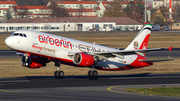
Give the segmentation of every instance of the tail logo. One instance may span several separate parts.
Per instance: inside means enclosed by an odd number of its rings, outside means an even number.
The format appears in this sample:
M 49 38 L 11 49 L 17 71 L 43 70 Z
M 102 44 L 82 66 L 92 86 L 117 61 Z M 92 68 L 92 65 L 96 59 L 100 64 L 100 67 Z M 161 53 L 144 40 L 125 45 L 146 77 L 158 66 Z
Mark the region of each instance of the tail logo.
M 134 43 L 134 49 L 138 49 L 138 42 L 136 40 Z
M 147 49 L 147 45 L 146 41 L 143 45 L 143 48 L 141 49 Z

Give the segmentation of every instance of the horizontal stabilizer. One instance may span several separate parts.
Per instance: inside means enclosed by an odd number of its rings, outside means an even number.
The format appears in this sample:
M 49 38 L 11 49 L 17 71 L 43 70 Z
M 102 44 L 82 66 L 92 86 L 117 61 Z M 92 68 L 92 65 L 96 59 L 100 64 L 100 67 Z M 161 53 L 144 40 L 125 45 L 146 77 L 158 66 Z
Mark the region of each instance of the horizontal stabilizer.
M 168 61 L 174 61 L 174 59 L 151 59 L 145 60 L 139 59 L 139 61 L 146 62 L 155 62 Z

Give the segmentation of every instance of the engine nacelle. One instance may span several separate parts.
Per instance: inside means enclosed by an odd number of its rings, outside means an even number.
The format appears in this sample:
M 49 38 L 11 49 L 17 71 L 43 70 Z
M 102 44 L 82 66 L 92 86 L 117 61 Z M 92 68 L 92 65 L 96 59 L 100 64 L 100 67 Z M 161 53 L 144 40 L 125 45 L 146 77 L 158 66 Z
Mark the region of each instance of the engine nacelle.
M 77 66 L 82 66 L 87 67 L 92 66 L 94 63 L 94 59 L 92 55 L 90 55 L 83 53 L 75 53 L 74 57 L 73 55 L 73 60 L 74 64 L 79 65 Z
M 42 58 L 32 55 L 30 55 L 27 60 L 25 58 L 27 57 L 23 56 L 22 59 L 22 65 L 29 68 L 39 68 L 46 65 L 46 64 L 43 60 Z

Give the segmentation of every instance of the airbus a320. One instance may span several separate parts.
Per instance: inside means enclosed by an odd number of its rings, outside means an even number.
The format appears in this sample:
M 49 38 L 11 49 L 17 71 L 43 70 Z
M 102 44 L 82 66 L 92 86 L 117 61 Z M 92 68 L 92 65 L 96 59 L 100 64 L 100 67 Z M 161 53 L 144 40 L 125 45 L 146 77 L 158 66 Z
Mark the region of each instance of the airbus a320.
M 98 72 L 93 69 L 106 70 L 125 70 L 145 67 L 148 66 L 153 65 L 153 62 L 166 61 L 170 61 L 174 59 L 155 59 L 157 60 L 148 59 L 145 57 L 145 53 L 151 51 L 163 50 L 168 49 L 168 48 L 153 48 L 147 49 L 147 47 L 152 27 L 152 24 L 148 23 L 145 23 L 137 35 L 133 40 L 128 46 L 128 47 L 123 50 L 107 47 L 95 44 L 72 39 L 64 37 L 36 31 L 30 30 L 20 30 L 15 32 L 10 36 L 5 39 L 5 42 L 7 46 L 16 51 L 22 55 L 22 66 L 30 68 L 39 68 L 44 66 L 51 61 L 55 62 L 55 66 L 56 66 L 58 70 L 54 72 L 54 76 L 58 78 L 60 78 L 64 77 L 64 72 L 60 70 L 60 64 L 66 64 L 81 67 L 88 67 L 92 69 L 88 72 L 88 77 L 96 77 L 98 76 Z M 169 48 L 171 50 L 172 47 Z

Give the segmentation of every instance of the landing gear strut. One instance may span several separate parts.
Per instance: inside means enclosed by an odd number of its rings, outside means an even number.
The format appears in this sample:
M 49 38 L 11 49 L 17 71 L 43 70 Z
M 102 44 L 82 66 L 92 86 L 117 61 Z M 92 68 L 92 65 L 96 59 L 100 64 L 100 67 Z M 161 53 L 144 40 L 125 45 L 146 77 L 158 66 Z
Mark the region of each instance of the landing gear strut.
M 94 71 L 94 66 L 92 66 L 92 70 L 89 71 L 88 74 L 89 77 L 97 77 L 98 75 L 98 73 L 95 69 Z
M 26 52 L 22 58 L 22 66 L 24 67 L 28 67 L 29 65 L 29 58 L 27 53 Z
M 54 76 L 57 78 L 63 78 L 64 76 L 64 72 L 62 71 L 60 71 L 60 63 L 55 62 L 55 65 L 57 68 L 59 70 L 54 72 Z

